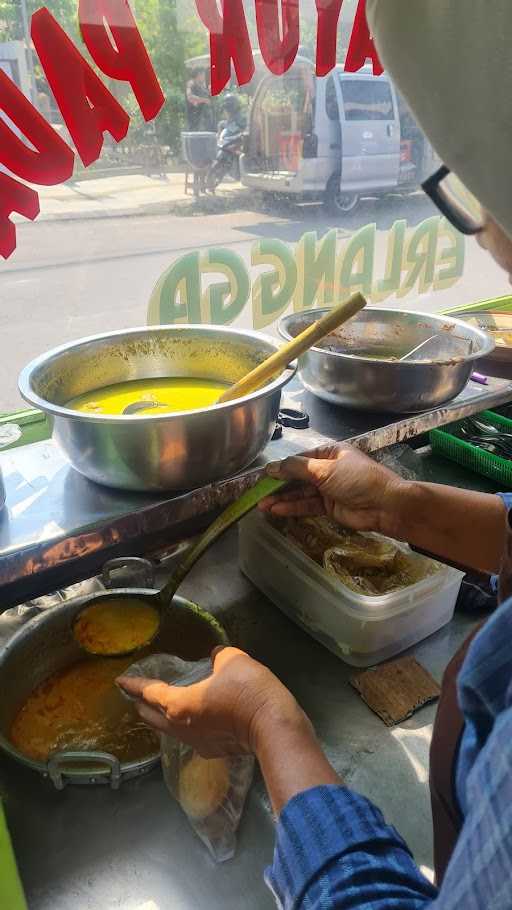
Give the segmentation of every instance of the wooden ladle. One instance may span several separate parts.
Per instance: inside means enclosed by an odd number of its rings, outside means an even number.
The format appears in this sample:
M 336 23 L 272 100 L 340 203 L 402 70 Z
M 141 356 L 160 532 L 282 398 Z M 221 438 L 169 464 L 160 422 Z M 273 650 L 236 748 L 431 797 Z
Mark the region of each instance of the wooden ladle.
M 367 301 L 360 293 L 356 293 L 331 309 L 325 316 L 310 325 L 295 337 L 286 343 L 281 348 L 221 394 L 217 403 L 222 403 L 235 400 L 250 394 L 269 382 L 290 364 L 295 359 L 301 356 L 317 343 L 362 310 L 366 305 Z
M 325 316 L 313 323 L 269 357 L 222 393 L 216 403 L 224 403 L 239 399 L 256 391 L 282 372 L 291 362 L 305 353 L 317 343 L 355 315 L 366 306 L 367 301 L 360 293 L 356 293 L 331 309 Z M 140 401 L 128 405 L 123 412 L 124 415 L 135 415 L 138 411 L 165 406 L 155 401 Z

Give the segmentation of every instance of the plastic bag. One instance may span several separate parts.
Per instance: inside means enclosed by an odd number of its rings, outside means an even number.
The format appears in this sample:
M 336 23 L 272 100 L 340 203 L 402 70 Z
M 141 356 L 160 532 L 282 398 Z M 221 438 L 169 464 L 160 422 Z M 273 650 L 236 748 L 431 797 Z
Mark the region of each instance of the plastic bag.
M 416 453 L 409 446 L 399 443 L 371 453 L 371 458 L 375 461 L 387 467 L 405 480 L 414 480 L 418 479 L 418 466 L 422 464 Z
M 180 805 L 190 824 L 218 863 L 233 858 L 236 848 L 236 835 L 247 795 L 252 782 L 254 770 L 254 758 L 250 755 L 231 756 L 211 759 L 204 759 L 191 747 L 167 735 L 161 734 L 161 753 L 163 773 L 168 790 Z M 173 685 L 187 686 L 207 678 L 211 673 L 211 660 L 188 662 L 167 654 L 151 656 L 130 667 L 124 675 L 158 679 Z

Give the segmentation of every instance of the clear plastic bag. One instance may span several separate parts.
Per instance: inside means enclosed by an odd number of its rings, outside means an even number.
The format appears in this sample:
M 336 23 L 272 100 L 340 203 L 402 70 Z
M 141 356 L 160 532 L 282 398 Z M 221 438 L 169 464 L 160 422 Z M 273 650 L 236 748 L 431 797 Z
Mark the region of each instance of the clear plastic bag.
M 400 443 L 385 448 L 372 453 L 371 456 L 373 460 L 389 468 L 405 480 L 413 480 L 418 479 L 418 464 L 421 464 L 416 453 L 408 446 Z
M 236 835 L 254 772 L 254 758 L 250 755 L 231 756 L 211 759 L 204 759 L 191 747 L 178 741 L 172 737 L 161 734 L 161 753 L 163 773 L 168 790 L 180 805 L 190 824 L 218 863 L 233 858 L 236 848 Z M 187 686 L 207 678 L 211 673 L 211 661 L 188 662 L 167 654 L 151 656 L 131 666 L 125 675 L 157 679 L 177 686 Z

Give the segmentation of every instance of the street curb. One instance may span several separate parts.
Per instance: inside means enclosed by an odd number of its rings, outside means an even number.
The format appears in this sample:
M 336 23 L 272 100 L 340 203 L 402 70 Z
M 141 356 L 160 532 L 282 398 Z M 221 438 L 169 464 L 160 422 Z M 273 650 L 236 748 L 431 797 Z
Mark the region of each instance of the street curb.
M 178 215 L 186 212 L 192 216 L 197 215 L 219 214 L 227 210 L 233 210 L 232 203 L 237 203 L 241 204 L 249 198 L 253 198 L 253 194 L 245 188 L 241 190 L 233 190 L 222 195 L 194 197 L 172 201 L 150 203 L 140 206 L 109 210 L 89 212 L 49 213 L 41 213 L 35 221 L 40 222 L 61 222 L 91 220 L 100 220 L 138 216 L 146 216 L 158 214 L 173 214 Z M 17 223 L 27 223 L 23 218 Z
M 145 206 L 114 210 L 87 212 L 53 213 L 40 214 L 34 222 L 54 222 L 84 221 L 87 220 L 105 220 L 118 217 L 123 218 L 138 215 L 142 216 L 156 214 L 169 214 L 170 210 L 169 205 L 165 203 L 156 203 Z

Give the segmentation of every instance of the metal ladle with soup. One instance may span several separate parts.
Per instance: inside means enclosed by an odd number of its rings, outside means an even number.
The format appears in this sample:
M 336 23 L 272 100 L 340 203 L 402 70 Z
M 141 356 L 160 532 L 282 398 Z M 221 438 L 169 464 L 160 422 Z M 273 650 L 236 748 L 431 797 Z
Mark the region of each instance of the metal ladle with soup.
M 73 625 L 73 636 L 83 650 L 96 656 L 124 656 L 146 647 L 155 639 L 160 627 L 163 609 L 169 607 L 179 586 L 200 557 L 211 544 L 230 527 L 256 506 L 260 500 L 284 487 L 283 481 L 264 476 L 259 482 L 228 507 L 208 528 L 188 553 L 167 584 L 161 591 L 135 597 L 129 594 L 107 595 L 97 598 L 76 615 Z

